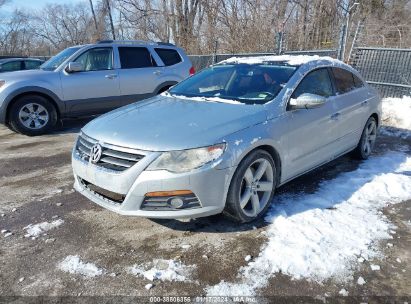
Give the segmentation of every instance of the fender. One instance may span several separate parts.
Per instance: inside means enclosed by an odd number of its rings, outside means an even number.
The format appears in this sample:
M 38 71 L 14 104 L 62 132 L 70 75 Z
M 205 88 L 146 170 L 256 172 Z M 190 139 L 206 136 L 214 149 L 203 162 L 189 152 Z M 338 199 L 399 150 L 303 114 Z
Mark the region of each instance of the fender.
M 34 86 L 26 86 L 18 89 L 14 91 L 5 98 L 0 109 L 0 123 L 5 123 L 7 118 L 8 107 L 14 98 L 22 94 L 29 93 L 34 93 L 32 94 L 39 93 L 48 96 L 53 101 L 57 108 L 58 113 L 62 115 L 65 113 L 66 108 L 65 104 L 56 94 L 49 90 L 42 87 Z

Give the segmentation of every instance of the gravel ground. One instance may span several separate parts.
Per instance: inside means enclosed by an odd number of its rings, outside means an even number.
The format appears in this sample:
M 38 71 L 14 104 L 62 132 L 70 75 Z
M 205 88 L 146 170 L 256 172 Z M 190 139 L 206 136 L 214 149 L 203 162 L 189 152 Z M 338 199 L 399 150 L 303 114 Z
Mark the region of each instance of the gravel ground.
M 239 268 L 247 263 L 244 258 L 248 255 L 257 256 L 266 240 L 263 232 L 267 224 L 263 221 L 241 226 L 231 223 L 221 216 L 215 216 L 203 219 L 178 221 L 172 220 L 152 220 L 141 218 L 124 217 L 98 207 L 74 191 L 70 160 L 70 154 L 77 133 L 84 121 L 67 122 L 58 132 L 50 135 L 31 138 L 13 133 L 4 127 L 0 127 L 0 229 L 12 232 L 8 237 L 5 231 L 0 237 L 0 296 L 94 296 L 98 295 L 109 296 L 120 295 L 127 296 L 204 295 L 204 288 L 222 281 L 235 281 Z M 390 248 L 383 242 L 385 257 L 377 262 L 381 267 L 381 271 L 371 271 L 367 263 L 357 271 L 356 277 L 362 276 L 368 283 L 360 286 L 355 282 L 343 285 L 331 281 L 320 284 L 302 280 L 293 280 L 281 273 L 271 279 L 269 286 L 258 292 L 264 296 L 308 296 L 320 299 L 325 296 L 337 296 L 342 287 L 355 296 L 411 296 L 411 224 L 411 200 L 385 209 L 384 213 L 398 227 Z M 135 264 L 150 263 L 154 259 L 175 259 L 186 265 L 197 265 L 190 279 L 180 282 L 156 281 L 151 289 L 144 288 L 151 281 L 131 274 L 128 269 Z M 320 181 L 334 178 L 341 172 L 355 170 L 360 163 L 345 156 L 280 188 L 279 192 L 302 192 L 310 193 L 316 190 Z M 58 266 L 66 257 L 78 255 L 84 263 L 94 263 L 104 274 L 92 277 L 61 271 Z M 376 154 L 389 150 L 411 148 L 411 141 L 387 136 L 380 136 L 376 146 Z M 59 219 L 65 220 L 63 224 L 32 239 L 23 228 L 31 224 L 55 221 Z

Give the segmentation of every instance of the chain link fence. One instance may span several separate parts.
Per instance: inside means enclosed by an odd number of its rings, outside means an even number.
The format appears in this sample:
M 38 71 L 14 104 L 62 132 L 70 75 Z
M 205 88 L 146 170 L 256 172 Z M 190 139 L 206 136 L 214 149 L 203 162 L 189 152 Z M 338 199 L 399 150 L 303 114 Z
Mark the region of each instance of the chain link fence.
M 362 74 L 366 81 L 378 89 L 383 97 L 401 97 L 405 95 L 411 95 L 411 49 L 376 48 L 364 47 L 357 47 L 351 61 L 352 66 L 358 70 Z

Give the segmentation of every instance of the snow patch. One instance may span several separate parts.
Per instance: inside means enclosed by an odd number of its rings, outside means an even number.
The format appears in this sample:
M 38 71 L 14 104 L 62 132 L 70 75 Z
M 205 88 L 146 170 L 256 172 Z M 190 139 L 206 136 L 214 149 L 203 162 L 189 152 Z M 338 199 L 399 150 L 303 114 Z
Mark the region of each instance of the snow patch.
M 347 290 L 343 289 L 342 288 L 339 292 L 340 295 L 344 296 L 348 296 L 349 294 L 349 292 Z
M 60 219 L 58 219 L 48 223 L 50 222 L 44 222 L 36 224 L 31 224 L 23 228 L 27 232 L 24 237 L 37 237 L 46 232 L 55 228 L 56 228 L 64 223 L 64 220 Z
M 58 268 L 63 271 L 66 272 L 73 274 L 79 274 L 86 277 L 95 277 L 104 274 L 105 272 L 104 270 L 98 267 L 92 263 L 86 263 L 82 261 L 78 255 L 72 256 L 74 255 L 71 255 L 66 257 L 63 261 L 59 263 Z
M 195 265 L 186 266 L 179 261 L 159 259 L 155 259 L 152 263 L 148 263 L 139 265 L 136 264 L 129 269 L 130 273 L 134 275 L 143 277 L 151 281 L 157 280 L 164 281 L 191 281 L 191 277 L 192 273 L 196 267 Z
M 325 56 L 321 57 L 317 55 L 310 56 L 312 55 L 270 55 L 268 56 L 264 56 L 242 57 L 232 57 L 222 61 L 218 64 L 234 64 L 232 63 L 239 64 L 237 63 L 246 64 L 260 64 L 266 62 L 286 62 L 290 65 L 300 65 L 316 60 L 326 60 L 326 61 L 342 63 L 342 62 L 331 57 Z
M 380 270 L 380 266 L 378 265 L 371 264 L 370 266 L 371 270 L 375 271 L 379 271 Z
M 226 103 L 238 105 L 243 105 L 245 104 L 236 100 L 232 100 L 223 98 L 215 97 L 192 97 L 181 95 L 174 95 L 167 93 L 169 94 L 164 96 L 166 96 L 180 99 L 187 100 L 197 101 L 204 102 L 211 102 Z
M 411 177 L 408 173 L 411 169 L 411 157 L 404 153 L 390 152 L 384 155 L 370 158 L 353 171 L 341 174 L 334 179 L 322 182 L 316 192 L 311 194 L 285 194 L 277 196 L 266 218 L 270 224 L 266 232 L 268 241 L 258 256 L 246 266 L 239 268 L 239 283 L 222 282 L 206 289 L 208 295 L 237 295 L 238 290 L 247 295 L 255 295 L 255 289 L 267 286 L 269 278 L 280 272 L 289 276 L 293 279 L 305 279 L 320 282 L 331 278 L 338 282 L 353 280 L 352 276 L 360 256 L 368 260 L 382 256 L 382 251 L 378 245 L 378 241 L 391 238 L 389 231 L 394 228 L 384 215 L 377 213 L 382 207 L 411 198 Z
M 386 135 L 399 137 L 403 138 L 407 138 L 411 137 L 411 97 L 405 96 L 401 98 L 384 98 L 382 101 L 382 122 L 383 126 L 380 132 Z
M 262 138 L 260 137 L 256 138 L 253 138 L 250 143 L 251 145 L 255 143 L 260 139 Z
M 363 277 L 359 277 L 357 281 L 357 284 L 360 285 L 364 285 L 366 282 Z

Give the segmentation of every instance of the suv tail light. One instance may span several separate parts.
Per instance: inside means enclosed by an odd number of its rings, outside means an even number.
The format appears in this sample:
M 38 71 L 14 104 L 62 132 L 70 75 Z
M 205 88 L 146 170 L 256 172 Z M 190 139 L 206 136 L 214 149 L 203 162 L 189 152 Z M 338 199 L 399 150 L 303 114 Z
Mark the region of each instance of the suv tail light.
M 195 68 L 192 66 L 189 70 L 189 75 L 191 76 L 195 74 Z

